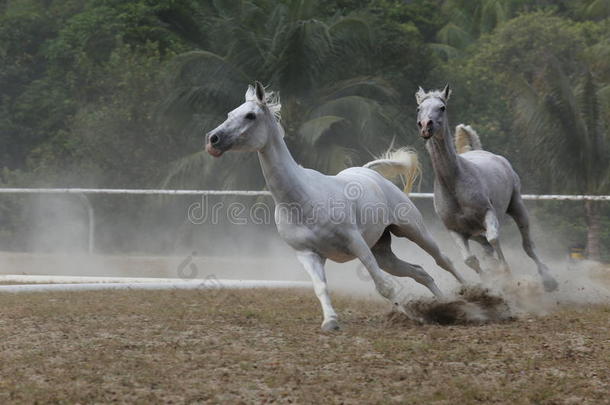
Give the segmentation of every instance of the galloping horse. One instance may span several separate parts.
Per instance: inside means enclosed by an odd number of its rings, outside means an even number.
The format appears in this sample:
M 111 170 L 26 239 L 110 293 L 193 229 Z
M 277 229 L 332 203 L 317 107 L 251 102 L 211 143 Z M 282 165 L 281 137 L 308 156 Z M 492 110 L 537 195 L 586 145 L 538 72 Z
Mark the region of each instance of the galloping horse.
M 338 318 L 332 306 L 328 292 L 324 267 L 326 259 L 344 263 L 357 257 L 365 266 L 382 296 L 394 303 L 397 294 L 392 281 L 381 270 L 398 277 L 410 277 L 427 288 L 436 296 L 442 295 L 433 279 L 419 265 L 408 263 L 397 258 L 391 250 L 391 234 L 410 239 L 431 255 L 439 266 L 450 272 L 462 283 L 461 278 L 448 258 L 443 255 L 424 225 L 421 214 L 401 190 L 373 169 L 385 172 L 399 170 L 412 182 L 419 169 L 415 155 L 402 152 L 402 159 L 391 157 L 371 162 L 363 167 L 348 168 L 335 176 L 328 176 L 300 166 L 294 161 L 283 139 L 284 132 L 279 122 L 280 100 L 258 82 L 247 90 L 244 103 L 229 113 L 226 121 L 206 135 L 206 151 L 217 158 L 229 150 L 257 152 L 266 182 L 275 202 L 275 220 L 280 236 L 296 251 L 298 259 L 310 276 L 323 311 L 322 330 L 338 330 Z
M 528 256 L 534 260 L 546 291 L 557 290 L 557 281 L 551 276 L 547 267 L 537 256 L 530 235 L 528 214 L 520 194 L 520 180 L 508 161 L 504 157 L 482 150 L 478 135 L 468 126 L 458 125 L 456 132 L 455 146 L 449 127 L 446 107 L 450 94 L 449 85 L 441 91 L 426 92 L 420 87 L 416 95 L 418 107 L 417 123 L 421 137 L 425 139 L 427 149 L 431 158 L 435 175 L 434 190 L 434 205 L 437 213 L 461 250 L 465 263 L 477 272 L 481 273 L 479 261 L 469 248 L 469 238 L 483 245 L 486 256 L 493 257 L 493 251 L 497 253 L 502 270 L 509 271 L 499 240 L 499 217 L 506 213 L 514 219 L 522 236 L 523 248 Z

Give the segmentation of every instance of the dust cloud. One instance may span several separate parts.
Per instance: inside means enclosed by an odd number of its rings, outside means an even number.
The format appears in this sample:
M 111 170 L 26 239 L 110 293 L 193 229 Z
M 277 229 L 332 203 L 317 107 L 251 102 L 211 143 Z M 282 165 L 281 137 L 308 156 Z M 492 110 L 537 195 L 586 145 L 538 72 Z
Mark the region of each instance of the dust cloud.
M 0 252 L 0 274 L 68 275 L 79 276 L 200 278 L 308 281 L 308 277 L 296 259 L 293 251 L 279 237 L 273 224 L 247 224 L 225 223 L 195 225 L 185 220 L 188 203 L 170 204 L 159 209 L 153 218 L 119 219 L 96 215 L 96 247 L 93 255 L 87 252 L 88 227 L 86 210 L 78 199 L 62 197 L 40 197 L 31 200 L 24 216 L 21 249 Z M 401 259 L 421 265 L 430 273 L 447 297 L 440 300 L 432 299 L 428 290 L 410 279 L 393 278 L 402 304 L 401 313 L 412 320 L 425 323 L 474 323 L 501 322 L 525 315 L 545 315 L 559 308 L 610 304 L 610 269 L 606 266 L 589 262 L 570 263 L 561 241 L 555 241 L 542 233 L 540 226 L 535 226 L 534 240 L 538 242 L 540 254 L 560 284 L 557 292 L 547 293 L 543 290 L 533 263 L 521 249 L 519 237 L 513 224 L 506 224 L 502 230 L 503 248 L 512 270 L 511 276 L 489 272 L 481 279 L 462 263 L 460 254 L 432 211 L 423 210 L 428 225 L 444 252 L 451 258 L 468 282 L 466 287 L 460 286 L 450 274 L 436 266 L 432 258 L 407 239 L 393 238 L 393 249 Z M 356 261 L 343 264 L 327 263 L 327 274 L 330 290 L 340 294 L 381 301 L 364 267 Z M 481 253 L 477 246 L 473 246 L 474 253 Z M 492 264 L 483 262 L 484 269 Z M 168 221 L 179 225 L 168 226 Z M 94 207 L 101 202 L 93 201 Z

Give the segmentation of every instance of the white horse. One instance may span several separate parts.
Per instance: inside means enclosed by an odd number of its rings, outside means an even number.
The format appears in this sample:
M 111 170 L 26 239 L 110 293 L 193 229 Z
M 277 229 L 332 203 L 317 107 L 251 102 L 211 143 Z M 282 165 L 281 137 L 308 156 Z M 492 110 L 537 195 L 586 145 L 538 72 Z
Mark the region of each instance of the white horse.
M 434 205 L 437 213 L 461 250 L 465 263 L 477 272 L 481 273 L 479 261 L 469 249 L 469 239 L 473 239 L 482 245 L 487 256 L 493 259 L 493 252 L 496 252 L 502 269 L 508 272 L 509 268 L 502 251 L 499 240 L 499 221 L 506 214 L 510 215 L 516 223 L 521 233 L 525 252 L 536 264 L 546 290 L 551 291 L 557 289 L 558 283 L 551 275 L 546 265 L 538 258 L 530 235 L 528 214 L 521 197 L 519 177 L 505 158 L 482 149 L 478 135 L 468 126 L 459 125 L 456 130 L 456 140 L 453 139 L 449 126 L 446 106 L 451 93 L 447 85 L 442 91 L 432 91 L 427 93 L 420 87 L 416 95 L 418 107 L 417 122 L 421 137 L 425 139 L 427 149 L 430 155 L 435 175 L 434 192 Z
M 298 259 L 310 276 L 323 310 L 322 330 L 338 330 L 338 318 L 332 306 L 327 287 L 324 265 L 327 259 L 344 262 L 357 258 L 364 264 L 375 284 L 377 292 L 394 303 L 397 294 L 392 281 L 381 269 L 394 276 L 411 278 L 425 286 L 436 296 L 442 295 L 433 279 L 418 265 L 405 262 L 395 256 L 390 248 L 392 234 L 410 239 L 431 255 L 439 266 L 452 273 L 459 282 L 463 280 L 447 257 L 443 255 L 424 225 L 421 214 L 402 191 L 372 168 L 376 168 L 383 172 L 400 171 L 413 181 L 419 170 L 415 154 L 402 152 L 402 160 L 390 157 L 372 162 L 363 167 L 348 168 L 335 176 L 328 176 L 300 166 L 293 159 L 283 139 L 284 132 L 279 122 L 280 105 L 279 101 L 258 82 L 247 90 L 244 103 L 229 113 L 226 121 L 206 135 L 206 151 L 217 158 L 229 150 L 257 152 L 266 182 L 275 202 L 275 220 L 280 236 L 296 251 Z

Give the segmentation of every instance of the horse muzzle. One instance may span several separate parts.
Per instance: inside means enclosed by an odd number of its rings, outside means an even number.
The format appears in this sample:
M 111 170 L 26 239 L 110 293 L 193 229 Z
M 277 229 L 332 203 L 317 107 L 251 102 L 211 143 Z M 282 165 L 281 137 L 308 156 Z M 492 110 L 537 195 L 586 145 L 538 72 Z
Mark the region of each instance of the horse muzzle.
M 221 156 L 224 152 L 224 151 L 215 148 L 209 143 L 207 143 L 205 147 L 207 153 L 216 158 Z
M 430 139 L 433 135 L 433 130 L 430 126 L 429 128 L 425 128 L 420 131 L 420 136 L 425 140 L 426 140 Z
M 216 131 L 212 131 L 206 137 L 207 141 L 205 147 L 206 152 L 210 154 L 211 156 L 215 157 L 219 157 L 229 148 L 223 147 L 226 142 L 223 142 L 223 138 L 225 138 L 222 133 L 219 135 Z

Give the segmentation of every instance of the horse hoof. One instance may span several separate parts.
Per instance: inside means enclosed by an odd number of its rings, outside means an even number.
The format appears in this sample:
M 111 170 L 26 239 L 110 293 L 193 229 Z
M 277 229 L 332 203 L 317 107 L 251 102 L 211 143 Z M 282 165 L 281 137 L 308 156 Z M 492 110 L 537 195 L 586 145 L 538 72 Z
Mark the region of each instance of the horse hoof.
M 330 332 L 337 331 L 340 329 L 339 325 L 337 321 L 333 319 L 325 322 L 322 325 L 322 331 L 326 332 Z
M 552 292 L 557 290 L 558 288 L 558 282 L 553 278 L 549 277 L 545 277 L 543 280 L 543 285 L 546 292 Z
M 480 275 L 482 272 L 479 261 L 476 256 L 470 256 L 466 259 L 465 260 L 465 264 L 469 267 L 473 269 L 476 273 Z

